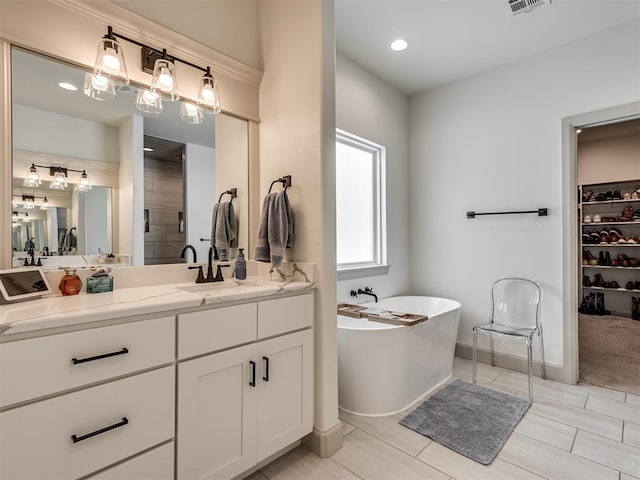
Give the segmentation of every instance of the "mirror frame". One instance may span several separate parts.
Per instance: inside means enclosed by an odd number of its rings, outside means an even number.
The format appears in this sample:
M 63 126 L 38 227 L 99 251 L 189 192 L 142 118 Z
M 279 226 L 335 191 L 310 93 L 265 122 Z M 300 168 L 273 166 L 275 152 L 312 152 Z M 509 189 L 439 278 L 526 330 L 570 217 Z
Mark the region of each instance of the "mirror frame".
M 16 46 L 83 68 L 91 68 L 95 58 L 95 43 L 102 36 L 107 25 L 132 38 L 139 38 L 152 45 L 167 45 L 177 54 L 193 63 L 210 65 L 219 83 L 223 112 L 248 121 L 249 176 L 248 180 L 249 200 L 249 238 L 248 253 L 253 251 L 260 211 L 259 199 L 258 96 L 262 72 L 242 63 L 115 4 L 95 2 L 88 4 L 67 0 L 60 2 L 44 2 L 38 5 L 39 13 L 36 17 L 28 2 L 10 2 L 3 5 L 3 17 L 0 23 L 0 74 L 2 89 L 0 93 L 0 127 L 2 144 L 0 152 L 0 169 L 2 176 L 0 183 L 0 205 L 7 221 L 0 223 L 0 268 L 11 268 L 11 221 L 12 168 L 13 148 L 12 142 L 11 73 L 11 47 Z M 185 72 L 186 81 L 181 81 L 181 93 L 184 98 L 195 99 L 199 80 L 199 75 L 189 75 Z M 137 68 L 131 68 L 130 75 L 132 81 L 144 85 L 148 84 L 148 75 Z M 137 52 L 135 48 L 123 45 L 126 57 L 134 65 Z M 138 32 L 145 32 L 144 37 Z

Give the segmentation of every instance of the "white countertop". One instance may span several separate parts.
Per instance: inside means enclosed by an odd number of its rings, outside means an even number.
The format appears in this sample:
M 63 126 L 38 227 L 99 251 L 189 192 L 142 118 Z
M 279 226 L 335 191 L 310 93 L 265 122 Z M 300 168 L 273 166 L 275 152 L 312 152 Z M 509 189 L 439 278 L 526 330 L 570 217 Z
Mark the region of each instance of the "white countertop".
M 92 294 L 81 293 L 74 296 L 52 296 L 30 301 L 0 306 L 0 335 L 7 335 L 80 324 L 144 314 L 150 314 L 204 305 L 210 305 L 228 302 L 255 299 L 276 294 L 316 288 L 314 283 L 298 282 L 278 282 L 261 278 L 249 278 L 243 282 L 230 281 L 201 284 L 186 283 L 125 288 L 117 289 L 111 292 Z

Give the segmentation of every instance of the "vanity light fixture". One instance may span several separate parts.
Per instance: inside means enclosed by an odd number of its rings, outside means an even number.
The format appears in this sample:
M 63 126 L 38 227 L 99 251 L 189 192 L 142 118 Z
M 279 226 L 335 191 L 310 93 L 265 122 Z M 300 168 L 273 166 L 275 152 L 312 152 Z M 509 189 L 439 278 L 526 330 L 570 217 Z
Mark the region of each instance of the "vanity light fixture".
M 23 182 L 23 186 L 28 187 L 38 187 L 42 183 L 40 179 L 38 171 L 35 165 L 33 162 L 30 168 L 29 168 L 26 176 Z
M 146 89 L 139 89 L 136 98 L 135 105 L 137 109 L 143 112 L 148 113 L 160 114 L 163 110 L 162 100 L 159 94 Z
M 80 181 L 76 185 L 76 190 L 79 191 L 88 191 L 92 189 L 91 182 L 90 184 L 89 178 L 85 170 L 83 170 L 80 176 Z
M 53 180 L 49 186 L 50 189 L 59 190 L 64 190 L 68 186 L 66 178 L 66 174 L 64 170 L 60 167 L 58 167 L 53 174 Z
M 23 208 L 26 209 L 34 209 L 35 207 L 35 197 L 31 195 L 22 195 L 23 204 Z
M 29 216 L 27 212 L 24 213 L 25 217 L 21 220 L 24 222 L 31 222 L 32 219 Z
M 175 72 L 175 67 L 174 63 L 167 55 L 166 49 L 163 49 L 162 54 L 162 58 L 158 58 L 155 62 L 150 90 L 153 94 L 161 93 L 167 96 L 172 102 L 180 99 L 177 87 L 177 82 Z
M 178 90 L 175 63 L 179 62 L 204 72 L 200 90 L 197 100 L 197 105 L 200 109 L 200 115 L 204 112 L 214 114 L 221 112 L 221 105 L 218 88 L 217 81 L 211 73 L 210 67 L 203 68 L 188 61 L 168 54 L 166 49 L 158 50 L 113 31 L 113 27 L 107 26 L 107 33 L 100 41 L 93 74 L 87 74 L 83 90 L 86 95 L 98 100 L 112 100 L 116 98 L 116 87 L 129 83 L 122 48 L 118 40 L 123 40 L 141 47 L 142 59 L 142 70 L 153 75 L 149 90 L 139 89 L 136 101 L 136 107 L 140 110 L 147 113 L 162 113 L 162 97 L 171 101 L 175 101 L 181 99 Z M 189 109 L 189 114 L 179 116 L 188 123 L 203 123 L 196 121 L 191 107 L 185 107 L 180 110 Z
M 122 49 L 118 40 L 115 35 L 111 26 L 107 26 L 107 34 L 100 39 L 98 47 L 93 74 L 96 77 L 110 80 L 119 84 L 125 85 L 129 84 L 129 79 Z
M 208 107 L 205 112 L 213 114 L 221 112 L 221 107 L 219 97 L 217 81 L 211 74 L 210 67 L 207 67 L 206 73 L 202 76 L 202 84 L 199 96 L 197 102 L 198 106 Z
M 17 211 L 13 211 L 12 217 L 12 221 L 14 224 L 20 221 L 20 219 Z
M 180 119 L 186 123 L 191 124 L 200 124 L 204 122 L 204 117 L 201 109 L 197 106 L 190 103 L 182 102 L 180 110 Z
M 47 210 L 49 206 L 49 203 L 47 197 L 45 196 L 42 203 L 40 207 L 41 210 Z

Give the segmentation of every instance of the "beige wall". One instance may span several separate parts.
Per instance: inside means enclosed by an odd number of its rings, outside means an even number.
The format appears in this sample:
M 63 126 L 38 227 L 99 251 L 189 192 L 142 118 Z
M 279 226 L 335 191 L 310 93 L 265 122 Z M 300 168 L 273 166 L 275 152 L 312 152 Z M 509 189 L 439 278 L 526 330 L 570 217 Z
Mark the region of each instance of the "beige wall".
M 266 194 L 271 181 L 283 175 L 292 175 L 292 187 L 288 190 L 295 217 L 295 245 L 288 257 L 295 260 L 318 263 L 319 268 L 319 289 L 316 296 L 315 368 L 315 430 L 322 435 L 339 425 L 337 402 L 337 336 L 335 282 L 335 52 L 333 30 L 333 2 L 316 0 L 303 2 L 262 0 L 258 2 L 264 74 L 260 90 L 260 169 L 261 197 Z

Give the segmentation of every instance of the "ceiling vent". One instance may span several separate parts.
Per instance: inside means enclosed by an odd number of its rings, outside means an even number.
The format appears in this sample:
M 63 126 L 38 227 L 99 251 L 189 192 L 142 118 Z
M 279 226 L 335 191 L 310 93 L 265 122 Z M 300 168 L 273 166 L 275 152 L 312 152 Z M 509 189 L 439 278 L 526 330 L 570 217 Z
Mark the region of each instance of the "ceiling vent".
M 513 15 L 518 15 L 524 13 L 531 12 L 534 8 L 542 5 L 546 3 L 552 4 L 551 3 L 552 0 L 507 0 L 510 11 Z

